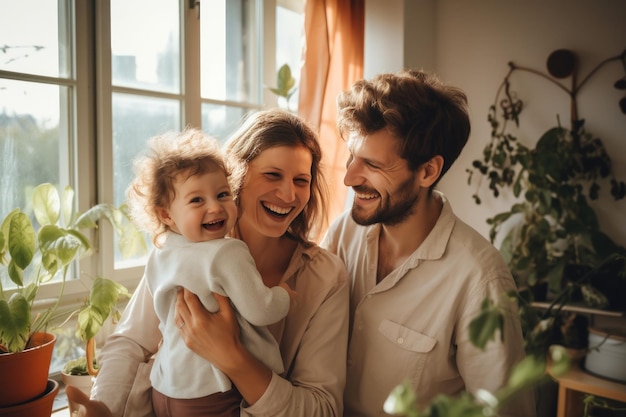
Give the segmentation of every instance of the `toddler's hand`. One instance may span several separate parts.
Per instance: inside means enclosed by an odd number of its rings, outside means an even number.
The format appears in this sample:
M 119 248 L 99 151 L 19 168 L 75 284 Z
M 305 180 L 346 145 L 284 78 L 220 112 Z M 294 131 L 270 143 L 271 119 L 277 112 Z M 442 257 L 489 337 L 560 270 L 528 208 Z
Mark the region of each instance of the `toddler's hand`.
M 290 299 L 290 309 L 294 306 L 297 299 L 297 292 L 296 292 L 290 288 L 288 284 L 284 283 L 282 283 L 278 285 L 287 291 Z

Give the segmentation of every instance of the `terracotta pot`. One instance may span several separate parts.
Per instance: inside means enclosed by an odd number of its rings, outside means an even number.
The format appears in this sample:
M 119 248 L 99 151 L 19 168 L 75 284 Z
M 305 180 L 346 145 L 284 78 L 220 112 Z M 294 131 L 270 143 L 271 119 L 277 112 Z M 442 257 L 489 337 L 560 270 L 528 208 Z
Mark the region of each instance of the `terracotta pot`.
M 4 408 L 29 401 L 41 396 L 47 391 L 48 377 L 53 348 L 57 337 L 50 333 L 35 333 L 32 338 L 30 348 L 18 353 L 0 354 L 0 381 L 2 381 L 2 389 L 0 389 L 0 407 Z
M 59 383 L 50 379 L 47 383 L 44 393 L 40 396 L 30 401 L 7 407 L 0 407 L 0 416 L 15 417 L 50 417 L 55 396 L 56 396 L 59 390 Z

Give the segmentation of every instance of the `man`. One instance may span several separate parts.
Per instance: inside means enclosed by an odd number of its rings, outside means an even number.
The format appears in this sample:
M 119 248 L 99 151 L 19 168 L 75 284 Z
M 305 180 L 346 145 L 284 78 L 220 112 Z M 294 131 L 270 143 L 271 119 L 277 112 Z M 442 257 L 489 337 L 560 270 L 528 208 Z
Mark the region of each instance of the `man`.
M 505 322 L 503 343 L 498 339 L 488 344 L 484 352 L 469 342 L 468 325 L 480 312 L 481 303 L 487 297 L 497 301 L 516 286 L 511 275 L 499 253 L 486 239 L 455 216 L 445 195 L 433 189 L 456 159 L 467 142 L 470 130 L 466 96 L 461 90 L 443 85 L 435 76 L 416 71 L 404 71 L 396 74 L 382 74 L 369 81 L 361 80 L 338 97 L 338 126 L 350 152 L 344 183 L 354 190 L 354 206 L 331 225 L 321 245 L 343 258 L 351 278 L 351 322 L 345 398 L 345 417 L 384 416 L 383 403 L 394 387 L 407 380 L 414 386 L 420 407 L 426 407 L 437 394 L 454 395 L 484 389 L 494 392 L 505 384 L 512 367 L 524 357 L 521 328 L 515 308 L 510 310 Z M 535 415 L 533 395 L 529 392 L 510 405 L 511 415 L 528 417 Z

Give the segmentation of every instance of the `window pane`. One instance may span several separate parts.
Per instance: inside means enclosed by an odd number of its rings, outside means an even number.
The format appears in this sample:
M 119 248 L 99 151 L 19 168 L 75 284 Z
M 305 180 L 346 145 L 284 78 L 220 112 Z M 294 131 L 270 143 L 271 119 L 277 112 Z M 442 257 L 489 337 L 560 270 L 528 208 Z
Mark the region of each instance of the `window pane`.
M 174 130 L 180 130 L 180 107 L 178 101 L 143 97 L 124 94 L 113 94 L 113 156 L 114 160 L 113 169 L 115 193 L 114 201 L 116 205 L 123 203 L 125 199 L 125 191 L 127 186 L 133 178 L 132 161 L 138 153 L 144 151 L 148 139 L 157 134 Z
M 304 26 L 304 13 L 300 10 L 297 11 L 289 8 L 278 6 L 276 18 L 276 68 L 279 69 L 283 64 L 288 64 L 291 70 L 293 76 L 296 80 L 296 86 L 298 86 L 300 79 L 300 71 L 302 63 L 303 38 Z M 299 89 L 297 88 L 287 103 L 283 102 L 284 98 L 279 98 L 279 105 L 287 107 L 292 111 L 297 112 Z M 298 2 L 292 1 L 292 6 L 296 6 Z
M 54 352 L 51 363 L 49 373 L 60 372 L 68 361 L 82 357 L 85 353 L 85 344 L 75 335 L 76 331 L 76 321 L 74 317 L 62 327 L 56 327 L 50 330 L 50 332 L 54 333 L 57 337 L 54 348 Z
M 134 176 L 132 165 L 133 159 L 141 152 L 145 150 L 147 140 L 152 136 L 169 131 L 180 130 L 181 123 L 180 118 L 180 101 L 136 96 L 125 94 L 113 94 L 112 101 L 113 125 L 113 168 L 111 173 L 114 181 L 114 205 L 120 205 L 126 200 L 125 191 Z M 134 259 L 124 259 L 118 251 L 116 242 L 115 268 L 121 268 L 133 264 Z
M 113 85 L 164 92 L 180 93 L 180 31 L 179 2 L 168 0 L 111 0 L 111 39 L 112 61 L 112 81 Z
M 254 110 L 247 110 L 243 108 L 221 105 L 203 103 L 202 108 L 202 129 L 209 134 L 219 139 L 223 144 L 230 134 L 238 127 L 245 114 Z
M 203 98 L 253 103 L 258 103 L 260 96 L 259 56 L 262 49 L 257 35 L 258 27 L 257 7 L 255 0 L 214 0 L 201 3 L 201 94 Z
M 63 180 L 67 180 L 69 173 L 66 152 L 68 141 L 66 134 L 67 127 L 66 114 L 61 122 L 61 103 L 66 102 L 67 88 L 59 86 L 0 79 L 0 175 L 0 215 L 4 216 L 15 207 L 25 208 L 31 191 L 37 185 L 44 182 L 59 183 Z M 62 159 L 65 163 L 61 164 Z
M 57 77 L 68 77 L 70 73 L 70 64 L 66 57 L 70 56 L 69 49 L 70 42 L 65 42 L 68 38 L 67 1 L 35 0 L 27 0 L 13 1 L 3 0 L 3 5 L 0 14 L 0 69 L 10 71 Z
M 0 152 L 0 219 L 15 208 L 19 207 L 28 213 L 30 209 L 32 192 L 37 185 L 46 182 L 65 185 L 69 183 L 69 176 L 71 171 L 69 154 L 68 115 L 63 110 L 68 108 L 67 104 L 68 88 L 59 86 L 19 81 L 0 79 Z M 3 276 L 2 286 L 6 289 L 16 286 Z

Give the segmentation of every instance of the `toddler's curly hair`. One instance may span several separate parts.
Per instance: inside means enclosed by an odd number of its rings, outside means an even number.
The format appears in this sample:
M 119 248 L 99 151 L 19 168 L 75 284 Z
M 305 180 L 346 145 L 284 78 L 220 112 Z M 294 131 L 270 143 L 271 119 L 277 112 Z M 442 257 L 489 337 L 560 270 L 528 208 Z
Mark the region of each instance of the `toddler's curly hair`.
M 152 234 L 153 242 L 158 247 L 160 237 L 168 230 L 168 226 L 163 223 L 157 213 L 157 208 L 168 208 L 175 197 L 174 181 L 178 175 L 184 175 L 188 178 L 195 175 L 200 175 L 218 170 L 222 170 L 229 180 L 231 171 L 222 154 L 218 140 L 198 129 L 188 128 L 180 132 L 169 132 L 152 137 L 149 141 L 147 150 L 136 157 L 133 162 L 135 177 L 127 189 L 126 193 L 130 214 L 137 227 Z

